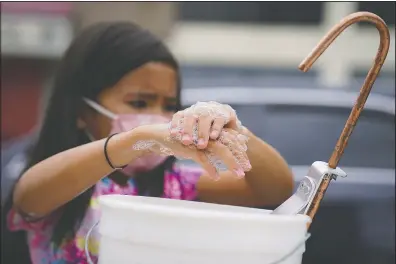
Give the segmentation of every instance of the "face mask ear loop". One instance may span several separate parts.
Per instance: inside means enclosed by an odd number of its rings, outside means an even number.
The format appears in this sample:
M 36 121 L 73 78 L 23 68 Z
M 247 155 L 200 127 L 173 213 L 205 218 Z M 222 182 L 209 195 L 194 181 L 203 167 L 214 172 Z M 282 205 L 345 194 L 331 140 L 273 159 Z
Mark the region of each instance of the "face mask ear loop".
M 116 119 L 117 117 L 117 115 L 108 110 L 97 103 L 87 98 L 82 98 L 85 102 L 86 103 L 90 106 L 95 110 L 104 115 L 110 118 L 111 119 Z

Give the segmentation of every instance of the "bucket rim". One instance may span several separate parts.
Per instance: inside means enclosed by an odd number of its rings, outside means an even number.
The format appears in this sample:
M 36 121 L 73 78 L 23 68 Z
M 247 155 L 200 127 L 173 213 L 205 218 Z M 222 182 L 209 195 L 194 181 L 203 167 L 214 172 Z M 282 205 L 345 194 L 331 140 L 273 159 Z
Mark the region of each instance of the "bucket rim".
M 260 214 L 220 211 L 216 211 L 203 208 L 191 208 L 185 207 L 181 208 L 176 206 L 166 206 L 159 204 L 143 203 L 139 203 L 139 200 L 147 200 L 166 199 L 173 200 L 175 199 L 152 197 L 138 196 L 115 194 L 111 194 L 107 195 L 102 195 L 98 197 L 99 203 L 101 206 L 105 206 L 109 208 L 124 209 L 131 209 L 138 211 L 149 213 L 157 213 L 169 216 L 175 216 L 180 217 L 181 215 L 187 217 L 194 218 L 220 220 L 225 220 L 229 221 L 233 220 L 237 221 L 242 220 L 246 221 L 247 220 L 261 222 L 264 220 L 268 221 L 285 222 L 289 223 L 294 222 L 294 223 L 303 222 L 307 224 L 311 222 L 311 218 L 306 215 L 275 215 L 266 213 Z M 190 203 L 194 203 L 194 201 L 183 200 L 183 202 Z M 241 207 L 239 206 L 229 206 L 232 207 Z M 125 199 L 129 199 L 130 201 L 125 201 Z M 260 211 L 264 209 L 256 209 Z

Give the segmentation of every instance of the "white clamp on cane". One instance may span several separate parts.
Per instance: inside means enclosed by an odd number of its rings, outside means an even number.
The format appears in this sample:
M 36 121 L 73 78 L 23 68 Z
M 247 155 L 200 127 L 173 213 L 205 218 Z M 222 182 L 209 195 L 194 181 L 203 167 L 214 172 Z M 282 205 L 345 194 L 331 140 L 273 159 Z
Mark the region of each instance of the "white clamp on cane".
M 336 180 L 339 176 L 345 178 L 347 175 L 343 170 L 338 167 L 335 169 L 330 168 L 326 162 L 316 161 L 311 166 L 307 174 L 301 181 L 296 192 L 292 196 L 273 211 L 272 214 L 288 214 L 292 215 L 297 214 L 307 214 L 308 210 L 310 207 L 314 197 L 317 192 L 320 185 L 324 180 Z

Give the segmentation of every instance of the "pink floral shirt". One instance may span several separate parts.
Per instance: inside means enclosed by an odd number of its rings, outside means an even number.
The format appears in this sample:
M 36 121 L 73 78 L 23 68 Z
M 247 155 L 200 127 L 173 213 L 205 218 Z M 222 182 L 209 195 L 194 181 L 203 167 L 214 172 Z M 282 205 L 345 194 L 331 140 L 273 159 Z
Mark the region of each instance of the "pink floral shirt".
M 52 231 L 59 217 L 56 213 L 37 222 L 27 222 L 17 213 L 12 209 L 8 215 L 8 225 L 11 230 L 25 230 L 27 233 L 27 237 L 31 260 L 33 264 L 65 264 L 74 263 L 83 264 L 87 263 L 84 249 L 85 243 L 85 238 L 88 231 L 100 218 L 100 209 L 98 203 L 98 197 L 102 195 L 114 194 L 133 195 L 137 195 L 137 190 L 135 185 L 133 179 L 129 180 L 127 186 L 122 187 L 107 177 L 96 184 L 91 201 L 81 225 L 76 234 L 74 240 L 65 242 L 56 249 L 51 241 Z M 164 198 L 178 199 L 183 200 L 195 200 L 197 195 L 195 186 L 202 172 L 200 168 L 184 167 L 175 165 L 173 169 L 165 173 L 164 186 Z M 90 236 L 89 249 L 92 259 L 96 261 L 98 257 L 98 252 L 99 234 L 95 228 Z

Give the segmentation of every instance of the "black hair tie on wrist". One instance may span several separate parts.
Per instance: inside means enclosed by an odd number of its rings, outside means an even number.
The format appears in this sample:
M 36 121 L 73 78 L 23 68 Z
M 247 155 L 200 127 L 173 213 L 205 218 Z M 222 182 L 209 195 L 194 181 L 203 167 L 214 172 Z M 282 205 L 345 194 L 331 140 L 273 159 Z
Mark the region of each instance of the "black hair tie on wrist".
M 114 136 L 118 134 L 119 133 L 115 133 L 113 134 L 108 137 L 107 138 L 104 144 L 104 153 L 106 160 L 111 168 L 115 170 L 122 169 L 126 167 L 126 165 L 121 167 L 115 167 L 110 160 L 107 152 L 107 146 L 110 139 Z

